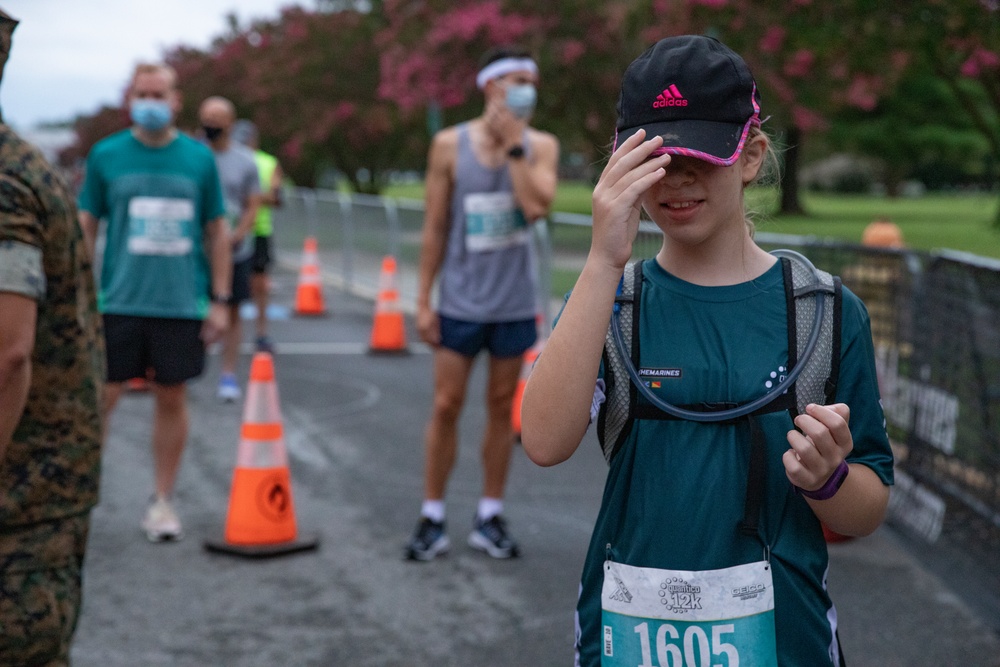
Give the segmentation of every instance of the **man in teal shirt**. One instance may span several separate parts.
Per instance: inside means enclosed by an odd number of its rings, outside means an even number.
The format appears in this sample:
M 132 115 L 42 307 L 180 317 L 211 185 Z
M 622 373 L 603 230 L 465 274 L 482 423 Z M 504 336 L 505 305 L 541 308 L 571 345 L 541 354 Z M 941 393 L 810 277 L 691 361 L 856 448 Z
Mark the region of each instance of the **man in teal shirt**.
M 126 100 L 134 126 L 97 142 L 88 156 L 86 177 L 79 197 L 80 223 L 93 256 L 99 221 L 105 220 L 105 246 L 97 301 L 104 318 L 108 363 L 104 403 L 105 422 L 113 409 L 126 380 L 152 372 L 155 407 L 152 439 L 155 471 L 155 494 L 141 524 L 151 542 L 181 538 L 181 525 L 171 500 L 189 426 L 185 382 L 203 371 L 206 344 L 218 340 L 227 327 L 232 259 L 220 182 L 211 150 L 177 131 L 172 123 L 181 104 L 174 71 L 165 65 L 141 63 L 135 70 Z

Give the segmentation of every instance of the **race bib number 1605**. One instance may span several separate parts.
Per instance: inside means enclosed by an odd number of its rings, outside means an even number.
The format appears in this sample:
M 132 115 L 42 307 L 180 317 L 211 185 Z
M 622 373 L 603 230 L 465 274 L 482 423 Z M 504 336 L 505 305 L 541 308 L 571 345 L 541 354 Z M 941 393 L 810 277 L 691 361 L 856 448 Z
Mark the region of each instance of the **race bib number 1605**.
M 764 667 L 777 665 L 774 626 L 773 585 L 768 564 L 762 561 L 720 570 L 702 571 L 684 571 L 640 568 L 607 561 L 602 596 L 602 667 Z

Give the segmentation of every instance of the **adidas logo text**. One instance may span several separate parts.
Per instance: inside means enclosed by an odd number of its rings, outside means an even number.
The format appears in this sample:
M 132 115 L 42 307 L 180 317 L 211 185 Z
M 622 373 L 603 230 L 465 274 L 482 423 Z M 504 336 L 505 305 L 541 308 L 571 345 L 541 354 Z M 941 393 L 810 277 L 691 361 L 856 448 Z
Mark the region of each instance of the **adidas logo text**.
M 675 84 L 672 84 L 664 90 L 657 97 L 653 104 L 653 108 L 680 107 L 688 106 L 688 100 L 686 100 L 677 88 Z

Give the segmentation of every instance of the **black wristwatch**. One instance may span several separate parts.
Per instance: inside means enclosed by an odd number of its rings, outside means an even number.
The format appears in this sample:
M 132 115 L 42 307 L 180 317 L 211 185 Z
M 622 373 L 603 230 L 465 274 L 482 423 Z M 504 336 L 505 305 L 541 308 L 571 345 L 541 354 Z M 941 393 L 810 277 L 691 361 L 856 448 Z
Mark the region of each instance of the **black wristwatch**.
M 514 159 L 519 159 L 524 157 L 525 153 L 524 146 L 519 144 L 512 147 L 508 151 L 508 157 Z
M 228 305 L 231 300 L 231 295 L 223 294 L 213 294 L 211 297 L 211 302 L 219 304 L 224 304 Z

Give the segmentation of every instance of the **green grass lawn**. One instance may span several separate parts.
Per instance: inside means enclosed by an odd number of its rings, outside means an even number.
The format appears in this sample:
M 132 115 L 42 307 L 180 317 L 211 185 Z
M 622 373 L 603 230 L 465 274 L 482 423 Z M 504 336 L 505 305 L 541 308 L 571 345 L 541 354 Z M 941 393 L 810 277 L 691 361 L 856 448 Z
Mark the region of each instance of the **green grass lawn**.
M 757 219 L 757 228 L 761 231 L 832 238 L 852 242 L 859 242 L 864 227 L 875 218 L 887 217 L 901 227 L 906 244 L 912 248 L 922 250 L 948 248 L 1000 259 L 1000 229 L 992 225 L 1000 200 L 997 195 L 983 194 L 952 195 L 935 193 L 916 198 L 892 198 L 872 196 L 827 194 L 804 192 L 802 198 L 807 214 L 803 216 L 775 216 L 771 214 L 777 207 L 777 193 L 772 189 L 750 190 L 747 201 L 752 208 L 761 212 Z M 553 210 L 587 214 L 591 212 L 591 186 L 577 181 L 560 183 Z M 423 199 L 422 184 L 390 187 L 385 194 L 394 197 Z

